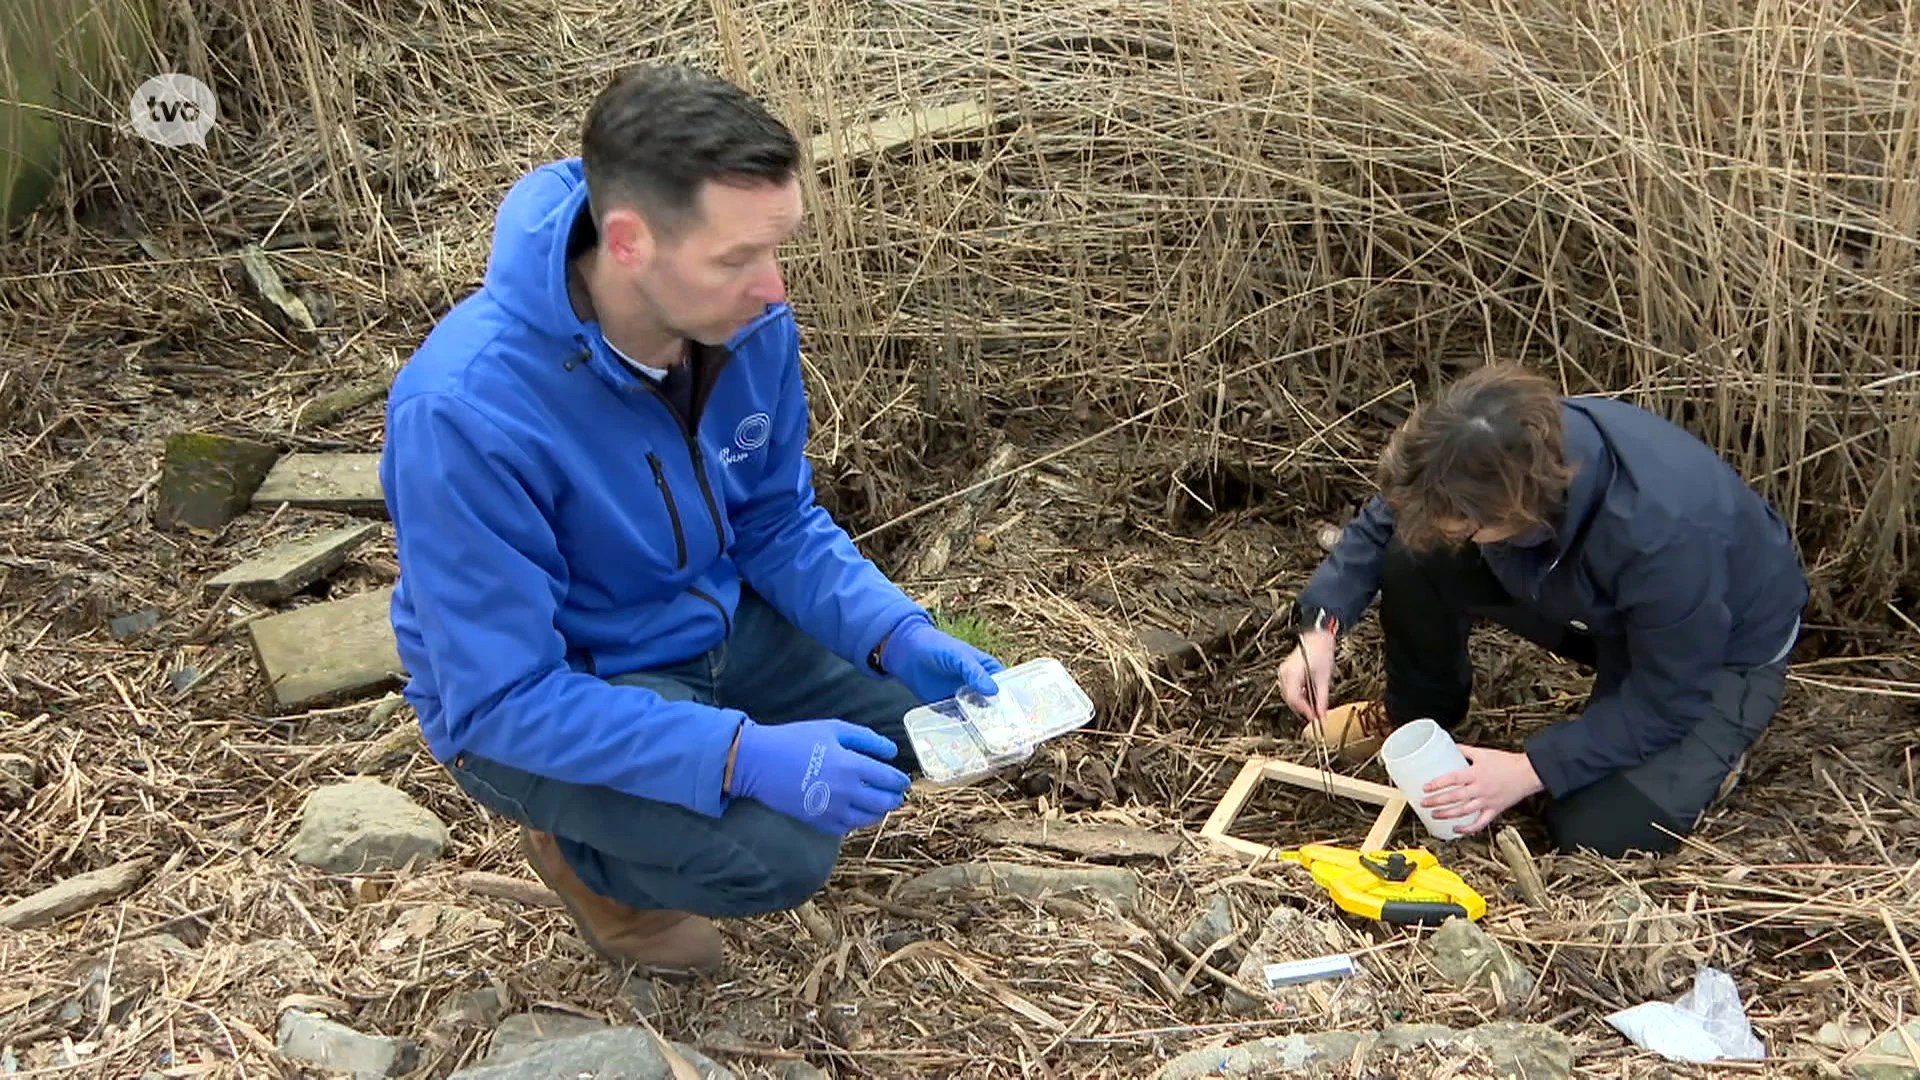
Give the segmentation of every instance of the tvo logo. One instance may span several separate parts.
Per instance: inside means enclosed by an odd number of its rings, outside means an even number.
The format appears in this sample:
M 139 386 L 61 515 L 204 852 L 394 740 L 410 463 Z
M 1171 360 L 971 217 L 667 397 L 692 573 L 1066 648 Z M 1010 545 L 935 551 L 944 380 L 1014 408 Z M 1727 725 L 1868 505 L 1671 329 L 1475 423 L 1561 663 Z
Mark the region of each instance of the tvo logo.
M 146 80 L 133 93 L 129 108 L 129 119 L 135 133 L 150 142 L 173 147 L 192 145 L 204 147 L 206 136 L 216 121 L 217 104 L 212 91 L 206 84 L 191 76 L 179 73 L 166 73 Z

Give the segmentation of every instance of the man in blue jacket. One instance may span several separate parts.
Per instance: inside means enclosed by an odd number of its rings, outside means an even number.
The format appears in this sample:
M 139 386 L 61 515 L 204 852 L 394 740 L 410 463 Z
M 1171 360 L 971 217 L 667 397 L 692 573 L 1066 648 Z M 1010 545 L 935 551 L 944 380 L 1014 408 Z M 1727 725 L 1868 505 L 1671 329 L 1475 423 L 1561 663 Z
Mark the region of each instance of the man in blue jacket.
M 1388 730 L 1421 717 L 1452 730 L 1467 714 L 1473 678 L 1467 637 L 1475 619 L 1492 622 L 1595 670 L 1595 685 L 1582 715 L 1534 732 L 1519 753 L 1463 745 L 1469 768 L 1433 780 L 1423 803 L 1467 832 L 1479 831 L 1521 800 L 1545 792 L 1545 823 L 1556 845 L 1616 856 L 1630 850 L 1669 852 L 1728 788 L 1777 709 L 1809 589 L 1792 537 L 1777 513 L 1707 446 L 1681 428 L 1638 407 L 1612 400 L 1564 398 L 1550 382 L 1516 367 L 1494 364 L 1459 380 L 1415 413 L 1393 437 L 1379 467 L 1381 485 L 1299 596 L 1300 645 L 1280 669 L 1282 697 L 1309 722 L 1307 736 L 1350 758 L 1371 756 Z M 1381 699 L 1328 709 L 1336 636 L 1355 624 L 1378 594 L 1387 684 Z
M 991 695 L 1001 663 L 935 628 L 927 613 L 869 563 L 814 499 L 797 331 L 775 254 L 802 221 L 798 145 L 789 130 L 735 85 L 681 67 L 648 67 L 614 83 L 588 109 L 580 157 L 539 166 L 512 186 L 499 209 L 484 284 L 437 324 L 393 384 L 380 476 L 398 540 L 399 577 L 391 616 L 427 746 L 477 801 L 521 824 L 525 857 L 565 902 L 588 943 L 612 960 L 667 971 L 715 970 L 723 939 L 710 920 L 792 908 L 821 888 L 837 860 L 841 837 L 901 806 L 916 765 L 901 722 L 905 710 L 970 687 Z

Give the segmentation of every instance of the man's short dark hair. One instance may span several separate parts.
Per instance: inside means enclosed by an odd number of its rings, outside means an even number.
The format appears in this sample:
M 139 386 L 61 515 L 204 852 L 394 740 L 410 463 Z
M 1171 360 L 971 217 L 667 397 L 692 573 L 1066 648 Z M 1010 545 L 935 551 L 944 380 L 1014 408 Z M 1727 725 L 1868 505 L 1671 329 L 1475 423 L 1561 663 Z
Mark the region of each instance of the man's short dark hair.
M 800 153 L 794 134 L 755 98 L 727 79 L 683 65 L 654 63 L 625 72 L 595 98 L 583 122 L 582 157 L 595 223 L 613 206 L 625 205 L 639 209 L 655 227 L 671 230 L 694 211 L 701 188 L 709 181 L 784 183 L 795 172 Z
M 1551 522 L 1561 509 L 1574 472 L 1564 453 L 1560 390 L 1545 378 L 1514 364 L 1485 366 L 1445 387 L 1435 399 L 1421 405 L 1393 436 L 1381 460 L 1378 477 L 1383 497 L 1395 516 L 1395 536 L 1411 550 L 1425 550 L 1452 543 L 1462 543 L 1478 528 L 1511 528 L 1521 532 Z

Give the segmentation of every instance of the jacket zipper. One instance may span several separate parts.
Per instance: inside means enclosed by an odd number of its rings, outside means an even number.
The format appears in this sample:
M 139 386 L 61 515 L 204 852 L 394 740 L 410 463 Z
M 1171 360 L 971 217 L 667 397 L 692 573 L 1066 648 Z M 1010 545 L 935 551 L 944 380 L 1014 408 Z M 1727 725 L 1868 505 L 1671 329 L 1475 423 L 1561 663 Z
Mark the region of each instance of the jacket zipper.
M 676 569 L 684 569 L 687 563 L 688 553 L 686 540 L 682 522 L 661 462 L 654 453 L 648 452 L 647 458 L 660 492 L 669 512 L 676 545 L 677 562 Z
M 724 552 L 726 542 L 724 528 L 692 425 L 666 397 L 664 391 L 650 379 L 640 380 L 673 418 L 681 430 L 705 503 L 714 526 L 718 548 Z M 731 638 L 732 628 L 731 619 L 716 598 L 696 587 L 689 587 L 689 592 L 712 605 L 722 617 L 726 635 Z M 705 403 L 697 389 L 694 404 L 697 421 L 698 410 Z M 650 455 L 657 478 L 663 475 L 657 459 Z M 680 539 L 678 517 L 675 513 L 676 535 Z M 684 566 L 684 542 L 682 538 L 682 561 Z M 712 377 L 717 380 L 719 373 L 717 369 Z

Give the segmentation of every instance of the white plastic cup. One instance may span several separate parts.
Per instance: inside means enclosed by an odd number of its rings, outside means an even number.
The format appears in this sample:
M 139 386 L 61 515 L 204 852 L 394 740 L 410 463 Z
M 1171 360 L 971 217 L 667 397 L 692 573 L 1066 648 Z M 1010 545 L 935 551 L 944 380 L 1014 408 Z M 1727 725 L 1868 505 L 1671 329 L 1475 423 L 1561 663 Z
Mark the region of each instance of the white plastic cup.
M 1466 817 L 1438 820 L 1422 802 L 1434 794 L 1423 790 L 1425 785 L 1436 778 L 1467 767 L 1469 763 L 1447 731 L 1431 719 L 1419 719 L 1402 725 L 1386 738 L 1381 747 L 1381 758 L 1394 785 L 1403 794 L 1429 834 L 1440 840 L 1456 840 L 1459 826 L 1470 822 Z

